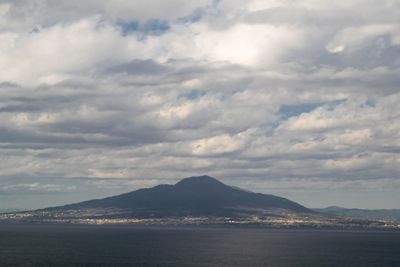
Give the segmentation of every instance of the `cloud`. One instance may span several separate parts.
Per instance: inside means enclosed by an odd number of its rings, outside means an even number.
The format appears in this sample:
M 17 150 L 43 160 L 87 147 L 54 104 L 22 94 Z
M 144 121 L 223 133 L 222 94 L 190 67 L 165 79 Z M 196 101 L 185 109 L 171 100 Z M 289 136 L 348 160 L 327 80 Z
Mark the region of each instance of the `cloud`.
M 22 184 L 2 185 L 0 187 L 0 192 L 8 192 L 12 191 L 31 192 L 63 192 L 76 190 L 76 186 L 69 186 L 65 187 L 55 184 L 45 184 L 35 183 L 32 183 L 28 184 Z
M 378 24 L 376 25 L 371 25 L 359 27 L 352 27 L 346 28 L 336 34 L 332 41 L 328 44 L 327 49 L 333 53 L 335 49 L 340 50 L 335 52 L 340 52 L 344 51 L 348 49 L 356 49 L 366 45 L 364 43 L 379 36 L 389 35 L 390 41 L 392 45 L 400 45 L 400 32 L 396 24 Z
M 194 2 L 190 2 L 179 0 L 172 0 L 160 1 L 152 0 L 144 2 L 142 1 L 131 1 L 117 0 L 112 2 L 104 0 L 99 1 L 87 0 L 83 2 L 74 0 L 70 1 L 60 1 L 56 3 L 49 0 L 35 0 L 31 1 L 23 0 L 12 1 L 8 0 L 4 0 L 0 2 L 1 6 L 1 11 L 4 17 L 2 21 L 10 23 L 7 25 L 2 25 L 5 29 L 22 30 L 31 30 L 38 25 L 51 26 L 60 22 L 69 22 L 96 15 L 104 17 L 104 19 L 116 22 L 123 20 L 125 21 L 134 20 L 144 21 L 154 19 L 176 19 L 190 15 L 198 9 L 211 4 L 210 0 L 202 0 Z
M 65 186 L 78 186 L 78 178 L 88 182 L 83 188 L 92 195 L 108 187 L 116 192 L 162 182 L 171 183 L 182 177 L 199 174 L 209 174 L 239 186 L 291 192 L 323 190 L 330 188 L 338 194 L 345 186 L 370 190 L 379 183 L 383 191 L 396 188 L 399 175 L 400 123 L 397 105 L 400 99 L 400 76 L 398 14 L 400 9 L 398 1 L 361 1 L 331 2 L 313 0 L 285 1 L 146 1 L 79 1 L 58 1 L 56 6 L 52 1 L 19 1 L 0 1 L 0 105 L 0 166 L 2 170 L 0 181 L 8 181 L 2 191 L 35 190 L 67 190 Z M 62 183 L 63 178 L 71 182 L 67 185 Z

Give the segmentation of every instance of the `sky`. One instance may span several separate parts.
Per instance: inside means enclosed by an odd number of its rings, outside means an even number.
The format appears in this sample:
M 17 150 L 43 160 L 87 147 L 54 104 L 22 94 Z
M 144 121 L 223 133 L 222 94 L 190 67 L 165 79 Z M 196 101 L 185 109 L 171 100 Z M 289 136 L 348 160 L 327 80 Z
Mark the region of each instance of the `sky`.
M 337 1 L 307 0 L 146 0 L 57 0 L 0 0 L 0 209 L 33 209 L 113 195 L 163 183 L 172 184 L 184 177 L 208 174 L 228 184 L 254 191 L 287 197 L 309 207 L 323 207 L 333 205 L 364 208 L 400 208 L 400 0 L 359 0 Z

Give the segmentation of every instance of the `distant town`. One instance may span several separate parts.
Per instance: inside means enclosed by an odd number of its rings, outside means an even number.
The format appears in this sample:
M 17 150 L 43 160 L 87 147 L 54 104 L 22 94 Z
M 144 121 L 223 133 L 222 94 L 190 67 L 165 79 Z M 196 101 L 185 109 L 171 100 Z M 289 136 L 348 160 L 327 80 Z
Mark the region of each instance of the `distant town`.
M 201 216 L 197 217 L 191 216 L 175 217 L 153 218 L 115 217 L 111 216 L 105 217 L 96 215 L 103 212 L 99 210 L 85 211 L 85 216 L 81 216 L 82 214 L 71 211 L 60 212 L 55 214 L 44 211 L 21 212 L 0 214 L 0 223 L 35 223 L 64 224 L 104 225 L 131 225 L 154 226 L 232 226 L 270 228 L 286 228 L 293 229 L 298 228 L 321 229 L 349 229 L 372 230 L 400 230 L 400 221 L 375 220 L 338 216 L 328 216 L 324 214 L 291 214 L 280 210 L 280 215 L 266 216 L 230 217 L 219 217 L 213 216 L 209 217 Z

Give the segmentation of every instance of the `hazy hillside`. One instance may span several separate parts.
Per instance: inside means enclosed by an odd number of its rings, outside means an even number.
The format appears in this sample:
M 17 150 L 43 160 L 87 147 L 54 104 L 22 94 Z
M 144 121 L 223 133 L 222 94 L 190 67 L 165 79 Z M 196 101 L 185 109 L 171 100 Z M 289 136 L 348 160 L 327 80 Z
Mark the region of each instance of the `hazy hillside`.
M 320 209 L 312 209 L 319 212 L 321 212 L 336 215 L 352 217 L 357 217 L 371 219 L 397 220 L 400 221 L 400 209 L 379 209 L 375 210 L 359 209 L 350 209 L 334 206 L 329 207 Z

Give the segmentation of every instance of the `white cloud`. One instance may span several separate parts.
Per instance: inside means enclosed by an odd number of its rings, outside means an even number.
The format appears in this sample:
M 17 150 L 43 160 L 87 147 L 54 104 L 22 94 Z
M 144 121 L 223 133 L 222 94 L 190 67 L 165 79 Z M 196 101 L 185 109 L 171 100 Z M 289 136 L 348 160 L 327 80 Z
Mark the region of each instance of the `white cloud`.
M 223 135 L 197 140 L 192 142 L 190 146 L 191 146 L 191 153 L 193 155 L 197 155 L 210 156 L 217 155 L 234 152 L 242 149 L 245 144 L 247 133 L 240 133 L 235 136 Z
M 398 24 L 379 24 L 377 25 L 372 25 L 357 27 L 352 27 L 346 28 L 337 33 L 331 42 L 327 46 L 327 50 L 333 53 L 341 52 L 348 49 L 352 50 L 359 49 L 365 45 L 365 43 L 374 38 L 385 35 L 389 35 L 391 39 L 392 44 L 399 45 L 400 36 L 400 32 Z
M 58 24 L 52 27 L 43 29 L 38 32 L 30 33 L 6 33 L 0 34 L 1 44 L 1 58 L 0 62 L 1 66 L 5 71 L 1 72 L 0 79 L 4 81 L 16 82 L 24 85 L 41 83 L 54 84 L 58 82 L 78 76 L 83 72 L 89 75 L 97 69 L 101 69 L 110 64 L 115 64 L 130 58 L 139 58 L 146 57 L 146 48 L 144 44 L 134 38 L 126 38 L 120 35 L 120 31 L 117 27 L 101 23 L 98 18 L 90 18 L 81 20 L 68 24 Z
M 399 176 L 400 126 L 398 105 L 400 97 L 400 76 L 398 14 L 400 9 L 398 1 L 342 1 L 330 2 L 313 0 L 291 1 L 121 1 L 57 1 L 33 1 L 17 0 L 0 2 L 0 154 L 1 180 L 7 180 L 6 190 L 37 188 L 57 191 L 60 179 L 87 178 L 95 191 L 105 187 L 116 188 L 149 186 L 161 182 L 170 182 L 182 177 L 199 174 L 210 174 L 239 185 L 281 190 L 308 190 L 342 189 L 346 185 L 373 190 L 371 185 L 381 184 L 382 191 L 396 184 Z M 32 179 L 26 182 L 8 181 L 21 178 Z M 44 178 L 53 180 L 47 183 L 39 182 Z

